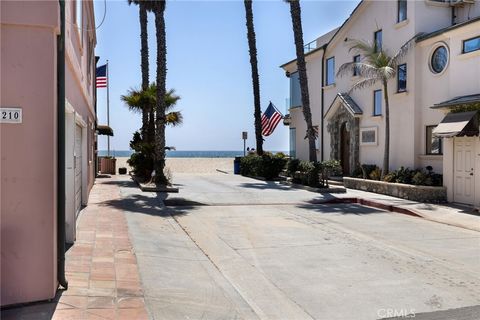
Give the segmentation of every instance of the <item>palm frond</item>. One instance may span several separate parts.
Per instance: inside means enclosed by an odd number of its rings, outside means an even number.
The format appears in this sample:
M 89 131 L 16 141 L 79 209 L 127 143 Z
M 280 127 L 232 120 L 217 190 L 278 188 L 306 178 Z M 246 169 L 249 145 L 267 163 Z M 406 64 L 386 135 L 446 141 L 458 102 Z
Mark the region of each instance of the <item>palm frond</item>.
M 364 62 L 349 62 L 342 65 L 341 65 L 336 75 L 341 77 L 347 75 L 347 76 L 353 74 L 355 70 L 356 72 L 359 76 L 366 78 L 369 78 L 378 77 L 379 75 L 378 69 L 376 67 Z
M 183 116 L 180 111 L 174 111 L 167 113 L 165 117 L 166 123 L 166 124 L 174 127 L 182 124 L 183 122 Z
M 349 93 L 353 91 L 370 87 L 374 85 L 382 79 L 376 77 L 374 78 L 367 78 L 360 80 L 353 85 L 348 92 Z
M 402 45 L 398 51 L 391 57 L 390 61 L 389 66 L 396 69 L 396 68 L 405 57 L 413 46 L 415 42 L 416 38 L 416 36 L 415 36 Z
M 366 41 L 354 39 L 349 39 L 348 42 L 350 46 L 349 52 L 353 51 L 362 55 L 366 60 L 371 60 L 369 59 L 377 53 L 377 52 L 375 44 Z

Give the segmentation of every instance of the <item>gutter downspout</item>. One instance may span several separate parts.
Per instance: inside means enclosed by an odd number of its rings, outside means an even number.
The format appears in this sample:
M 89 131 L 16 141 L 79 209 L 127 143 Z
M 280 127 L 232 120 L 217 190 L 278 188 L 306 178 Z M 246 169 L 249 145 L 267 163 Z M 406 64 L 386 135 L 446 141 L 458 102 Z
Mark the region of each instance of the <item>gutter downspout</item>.
M 325 63 L 325 52 L 327 48 L 328 44 L 329 43 L 322 45 L 322 62 L 321 89 L 321 141 L 320 145 L 321 149 L 321 162 L 325 161 L 324 160 L 324 79 L 325 71 L 324 73 Z
M 57 158 L 57 245 L 57 279 L 59 283 L 65 290 L 68 289 L 68 282 L 65 277 L 65 241 L 66 237 L 65 222 L 65 138 L 65 0 L 59 0 L 60 14 L 60 33 L 57 37 Z

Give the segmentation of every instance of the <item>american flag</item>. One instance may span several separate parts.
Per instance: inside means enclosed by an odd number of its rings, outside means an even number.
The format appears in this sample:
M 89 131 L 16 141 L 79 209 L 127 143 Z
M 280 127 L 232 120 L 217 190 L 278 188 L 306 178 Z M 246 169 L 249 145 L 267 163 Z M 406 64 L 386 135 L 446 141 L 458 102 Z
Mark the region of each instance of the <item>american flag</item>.
M 262 135 L 264 136 L 268 136 L 272 134 L 276 127 L 283 117 L 283 115 L 278 111 L 274 105 L 270 102 L 269 105 L 263 114 L 261 119 L 262 127 Z
M 107 66 L 106 64 L 102 66 L 96 68 L 96 87 L 99 88 L 103 88 L 107 87 Z

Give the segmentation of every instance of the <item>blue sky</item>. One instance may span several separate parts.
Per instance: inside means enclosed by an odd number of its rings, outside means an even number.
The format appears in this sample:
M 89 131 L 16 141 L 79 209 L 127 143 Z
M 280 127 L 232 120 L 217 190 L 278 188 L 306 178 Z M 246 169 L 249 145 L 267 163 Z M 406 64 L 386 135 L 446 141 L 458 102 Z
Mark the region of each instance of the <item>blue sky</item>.
M 249 137 L 247 145 L 254 148 L 253 103 L 251 77 L 243 1 L 168 1 L 166 12 L 167 40 L 167 88 L 174 88 L 181 97 L 176 109 L 183 111 L 184 125 L 167 129 L 167 145 L 174 146 L 179 150 L 243 150 L 242 131 L 248 131 Z M 141 127 L 141 115 L 129 112 L 119 98 L 133 87 L 139 87 L 141 82 L 140 59 L 140 31 L 137 6 L 128 6 L 126 1 L 106 1 L 106 17 L 104 23 L 98 28 L 96 54 L 101 58 L 98 65 L 103 65 L 108 58 L 110 72 L 110 124 L 116 134 L 111 139 L 111 150 L 127 150 L 132 134 Z M 262 111 L 271 100 L 283 114 L 289 93 L 288 80 L 279 66 L 295 57 L 295 52 L 289 7 L 283 0 L 273 1 L 254 1 L 253 8 L 259 65 Z M 309 42 L 343 23 L 359 1 L 301 1 L 304 42 Z M 288 127 L 279 124 L 274 133 L 266 139 L 263 147 L 267 150 L 288 150 Z M 156 72 L 156 50 L 154 16 L 149 14 L 150 81 L 154 81 Z M 106 123 L 106 89 L 98 89 L 98 107 L 99 123 Z M 95 13 L 98 26 L 104 14 L 104 0 L 95 0 Z M 106 150 L 106 137 L 99 137 L 99 150 Z

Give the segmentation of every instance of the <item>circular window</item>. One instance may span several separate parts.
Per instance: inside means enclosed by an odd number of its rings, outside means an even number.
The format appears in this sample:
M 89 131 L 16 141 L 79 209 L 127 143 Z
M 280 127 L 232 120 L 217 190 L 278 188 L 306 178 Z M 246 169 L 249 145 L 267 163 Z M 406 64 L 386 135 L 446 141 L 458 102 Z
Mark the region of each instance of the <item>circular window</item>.
M 443 72 L 447 65 L 448 61 L 448 51 L 446 47 L 442 45 L 442 46 L 437 47 L 433 52 L 430 63 L 431 69 L 434 73 L 439 73 Z

